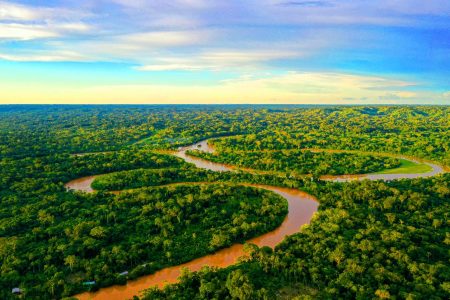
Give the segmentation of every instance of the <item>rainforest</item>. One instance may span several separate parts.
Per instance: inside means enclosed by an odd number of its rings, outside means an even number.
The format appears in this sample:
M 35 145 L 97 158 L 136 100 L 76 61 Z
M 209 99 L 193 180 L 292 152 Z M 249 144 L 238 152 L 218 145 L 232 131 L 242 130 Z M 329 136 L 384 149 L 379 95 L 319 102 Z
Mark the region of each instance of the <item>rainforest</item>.
M 450 236 L 448 215 L 450 208 L 450 106 L 340 106 L 286 105 L 2 105 L 0 112 L 0 299 L 359 299 L 450 299 Z

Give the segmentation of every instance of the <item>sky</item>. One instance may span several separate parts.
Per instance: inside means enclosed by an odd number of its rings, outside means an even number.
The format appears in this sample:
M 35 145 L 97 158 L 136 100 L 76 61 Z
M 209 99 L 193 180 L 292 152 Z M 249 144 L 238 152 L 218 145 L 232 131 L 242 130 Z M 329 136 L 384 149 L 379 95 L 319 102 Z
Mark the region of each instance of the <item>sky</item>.
M 203 0 L 122 0 L 0 1 L 0 104 L 32 103 L 91 104 L 97 103 L 138 104 L 190 103 L 335 104 L 450 104 L 450 1 L 446 0 L 255 0 L 225 1 Z

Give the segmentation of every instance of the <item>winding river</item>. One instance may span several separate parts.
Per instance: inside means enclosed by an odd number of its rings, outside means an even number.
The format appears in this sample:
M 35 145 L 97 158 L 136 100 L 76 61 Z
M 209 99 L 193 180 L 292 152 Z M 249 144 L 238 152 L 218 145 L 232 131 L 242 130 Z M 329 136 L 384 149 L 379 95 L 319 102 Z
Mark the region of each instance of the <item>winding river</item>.
M 169 267 L 131 281 L 122 286 L 117 285 L 101 289 L 94 293 L 87 292 L 74 296 L 81 300 L 93 299 L 100 300 L 130 299 L 135 295 L 139 295 L 141 291 L 152 286 L 162 287 L 166 284 L 176 282 L 183 268 L 187 268 L 193 271 L 199 270 L 204 266 L 226 267 L 235 263 L 244 253 L 242 244 L 235 244 L 230 247 L 218 251 L 214 253 L 188 262 L 181 265 Z M 252 239 L 247 242 L 261 246 L 273 247 L 282 241 L 285 236 L 296 233 L 301 226 L 309 223 L 313 215 L 317 210 L 319 203 L 313 196 L 297 189 L 286 188 L 255 184 L 245 184 L 247 185 L 272 191 L 284 197 L 288 202 L 288 214 L 283 222 L 277 229 Z M 188 162 L 194 164 L 198 167 L 215 171 L 230 171 L 236 168 L 232 166 L 212 162 L 185 154 L 187 150 L 197 149 L 208 152 L 215 151 L 208 144 L 206 139 L 193 145 L 181 148 L 174 154 Z M 425 163 L 432 167 L 432 171 L 427 173 L 407 174 L 380 174 L 346 175 L 327 177 L 322 179 L 337 181 L 345 181 L 359 179 L 368 179 L 373 180 L 380 179 L 389 180 L 401 178 L 410 178 L 430 176 L 445 172 L 443 168 L 437 165 Z M 91 184 L 98 175 L 80 178 L 69 182 L 65 185 L 67 189 L 88 192 L 93 192 Z

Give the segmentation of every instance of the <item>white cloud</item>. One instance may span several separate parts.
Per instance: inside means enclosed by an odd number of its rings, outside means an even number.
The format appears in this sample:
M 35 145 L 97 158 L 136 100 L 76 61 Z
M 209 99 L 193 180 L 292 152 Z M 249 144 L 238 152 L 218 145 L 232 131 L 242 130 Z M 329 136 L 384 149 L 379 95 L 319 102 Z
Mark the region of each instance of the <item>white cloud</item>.
M 92 29 L 89 25 L 82 23 L 54 23 L 41 25 L 39 24 L 30 24 L 8 23 L 0 23 L 0 39 L 15 40 L 28 40 L 37 39 L 52 38 L 61 37 L 73 33 L 83 33 L 88 32 Z
M 124 62 L 139 65 L 136 70 L 147 71 L 200 70 L 217 71 L 260 72 L 274 69 L 272 62 L 279 60 L 288 60 L 302 58 L 301 63 L 308 65 L 306 58 L 312 55 L 328 58 L 346 51 L 351 52 L 378 49 L 381 57 L 386 36 L 395 34 L 388 30 L 364 30 L 364 26 L 355 25 L 408 26 L 427 22 L 427 18 L 415 18 L 416 15 L 448 15 L 450 4 L 438 5 L 438 1 L 430 0 L 429 5 L 419 0 L 412 0 L 416 5 L 409 8 L 407 0 L 393 1 L 383 0 L 376 2 L 360 1 L 307 1 L 308 5 L 279 5 L 283 0 L 214 1 L 194 0 L 163 1 L 159 0 L 113 0 L 117 5 L 107 5 L 105 1 L 90 1 L 80 1 L 76 8 L 48 7 L 33 5 L 21 5 L 0 0 L 0 40 L 38 40 L 26 51 L 18 52 L 15 47 L 8 50 L 7 43 L 0 44 L 0 59 L 20 61 L 101 61 Z M 298 75 L 275 80 L 253 78 L 250 82 L 234 81 L 235 85 L 261 85 L 272 90 L 290 91 L 295 96 L 321 92 L 328 89 L 336 91 L 341 86 L 325 85 L 318 82 L 335 81 L 350 89 L 346 82 L 353 82 L 356 78 L 340 75 L 338 79 L 327 73 L 321 80 L 315 75 L 302 76 Z M 358 79 L 358 87 L 377 97 L 385 90 L 394 91 L 401 88 L 397 83 L 390 87 L 380 78 L 365 78 L 364 82 Z M 351 59 L 371 62 L 371 57 L 365 57 L 362 53 L 362 58 L 356 56 Z M 288 68 L 286 62 L 279 70 Z
M 199 31 L 191 30 L 192 31 L 186 30 L 188 31 L 161 31 L 145 32 L 130 34 L 119 36 L 115 39 L 120 42 L 129 44 L 134 45 L 137 47 L 144 47 L 151 46 L 149 47 L 159 46 L 168 47 L 172 46 L 193 45 L 201 43 L 206 41 L 215 33 L 210 30 L 197 30 Z
M 175 15 L 171 15 L 169 16 L 159 16 L 152 18 L 146 22 L 146 25 L 150 26 L 157 29 L 167 28 L 168 29 L 174 29 L 179 30 L 181 27 L 185 30 L 194 28 L 198 28 L 203 25 L 200 19 L 190 17 Z
M 59 33 L 53 30 L 49 30 L 46 26 L 38 25 L 9 24 L 4 24 L 0 23 L 0 39 L 25 40 L 37 39 L 42 38 L 48 38 L 55 37 L 59 36 Z
M 49 24 L 49 27 L 56 31 L 63 32 L 76 32 L 81 33 L 85 32 L 89 32 L 94 29 L 91 25 L 81 22 L 76 22 L 68 23 L 60 22 L 62 23 Z
M 64 99 L 68 103 L 210 103 L 310 103 L 358 104 L 387 103 L 408 104 L 421 103 L 448 103 L 450 99 L 445 97 L 440 93 L 413 91 L 415 92 L 403 91 L 404 87 L 415 83 L 386 77 L 358 75 L 343 73 L 305 72 L 301 73 L 292 72 L 281 75 L 273 75 L 267 74 L 261 77 L 255 74 L 221 82 L 213 85 L 192 84 L 188 85 L 165 84 L 97 85 L 71 87 L 55 85 L 44 86 L 40 85 L 27 86 L 27 90 L 11 85 L 4 86 L 0 83 L 1 90 L 0 101 L 7 101 L 12 98 L 17 102 L 43 102 L 47 103 L 60 102 Z
M 213 1 L 201 0 L 176 0 L 175 2 L 179 4 L 180 5 L 190 7 L 192 8 L 203 9 L 210 7 L 214 5 L 212 2 Z
M 383 93 L 387 90 L 391 91 L 397 89 L 402 89 L 406 86 L 412 86 L 416 83 L 391 78 L 376 76 L 367 76 L 342 73 L 312 72 L 289 72 L 284 75 L 276 76 L 268 76 L 261 78 L 240 78 L 224 81 L 224 84 L 242 87 L 249 86 L 253 86 L 263 88 L 269 88 L 284 91 L 288 91 L 292 93 L 300 95 L 317 94 L 333 96 L 341 94 L 343 99 L 345 93 L 349 96 L 367 94 L 377 95 Z M 400 91 L 398 95 L 402 95 Z
M 86 61 L 84 62 L 90 61 L 90 58 L 82 55 L 78 53 L 69 51 L 63 51 L 56 53 L 49 54 L 47 51 L 33 51 L 32 53 L 26 52 L 22 52 L 19 54 L 10 54 L 0 53 L 0 59 L 12 61 L 23 62 L 57 62 L 78 61 Z
M 373 103 L 413 103 L 427 101 L 434 103 L 442 101 L 442 96 L 435 93 L 403 91 L 404 87 L 413 85 L 416 83 L 386 77 L 357 75 L 344 73 L 304 72 L 290 72 L 283 75 L 272 75 L 268 74 L 262 77 L 255 76 L 245 76 L 231 80 L 225 80 L 215 85 L 198 85 L 180 86 L 168 84 L 108 86 L 100 86 L 88 88 L 83 92 L 99 95 L 106 101 L 124 101 L 136 103 L 280 103 L 334 103 L 338 104 Z
M 261 64 L 272 60 L 293 58 L 302 56 L 303 54 L 299 52 L 283 50 L 278 51 L 266 50 L 247 50 L 247 51 L 232 49 L 223 49 L 206 52 L 204 52 L 188 57 L 190 58 L 176 57 L 160 57 L 150 64 L 146 64 L 136 68 L 137 70 L 144 71 L 158 71 L 181 70 L 191 71 L 200 70 L 220 70 L 238 68 L 241 70 L 248 69 L 253 69 Z
M 145 0 L 113 0 L 111 1 L 122 6 L 129 7 L 138 8 L 143 6 L 147 3 L 146 2 Z
M 20 20 L 33 20 L 38 18 L 42 15 L 40 13 L 25 6 L 15 4 L 1 1 L 3 2 L 0 2 L 0 20 L 11 20 L 15 21 Z
M 212 62 L 222 63 L 232 65 L 238 65 L 242 63 L 256 62 L 267 61 L 284 58 L 289 58 L 302 56 L 299 52 L 294 51 L 278 50 L 255 50 L 251 51 L 227 50 L 223 51 L 217 51 L 201 55 L 201 59 Z
M 0 1 L 0 39 L 15 40 L 23 40 L 42 39 L 66 37 L 68 35 L 72 34 L 89 33 L 93 27 L 81 20 L 86 17 L 93 15 L 77 9 L 54 8 L 39 6 L 27 6 L 4 1 Z
M 30 6 L 32 5 L 25 5 L 9 2 L 4 1 L 0 1 L 0 21 L 14 21 L 19 22 L 35 21 L 42 22 L 52 20 L 79 20 L 83 18 L 93 16 L 92 13 L 77 9 L 69 9 L 62 7 L 46 7 L 42 5 Z
M 202 9 L 204 8 L 211 7 L 211 1 L 201 0 L 173 0 L 169 2 L 165 1 L 155 0 L 111 0 L 115 3 L 121 5 L 125 7 L 136 8 L 145 8 L 157 6 L 161 6 L 166 5 L 170 7 L 180 7 L 185 9 L 188 8 Z
M 146 62 L 158 60 L 157 64 L 177 64 L 181 62 L 177 61 L 163 61 L 159 61 L 167 53 L 174 48 L 183 49 L 192 47 L 196 48 L 208 43 L 209 40 L 217 36 L 220 32 L 213 30 L 202 30 L 166 31 L 158 31 L 142 32 L 127 34 L 113 35 L 103 38 L 95 40 L 80 40 L 58 43 L 47 43 L 48 46 L 53 48 L 52 52 L 67 51 L 75 49 L 83 56 L 89 57 L 93 60 L 116 62 L 132 62 L 138 64 L 146 65 Z M 183 60 L 180 64 L 190 64 Z
M 138 67 L 136 67 L 136 70 L 143 71 L 170 71 L 181 70 L 190 71 L 203 70 L 208 69 L 213 67 L 211 65 L 211 67 L 203 65 L 197 65 L 191 64 L 193 65 L 185 64 L 176 64 L 172 63 L 174 64 L 160 64 L 146 65 Z

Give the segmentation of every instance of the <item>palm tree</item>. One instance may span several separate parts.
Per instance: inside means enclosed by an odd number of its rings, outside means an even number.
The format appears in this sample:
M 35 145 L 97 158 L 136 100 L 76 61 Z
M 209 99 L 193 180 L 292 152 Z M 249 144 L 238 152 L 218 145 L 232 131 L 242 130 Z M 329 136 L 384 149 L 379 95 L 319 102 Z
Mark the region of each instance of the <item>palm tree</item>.
M 72 271 L 74 264 L 75 266 L 76 260 L 76 256 L 72 255 L 70 255 L 65 258 L 65 264 L 68 265 L 69 265 L 71 271 Z

